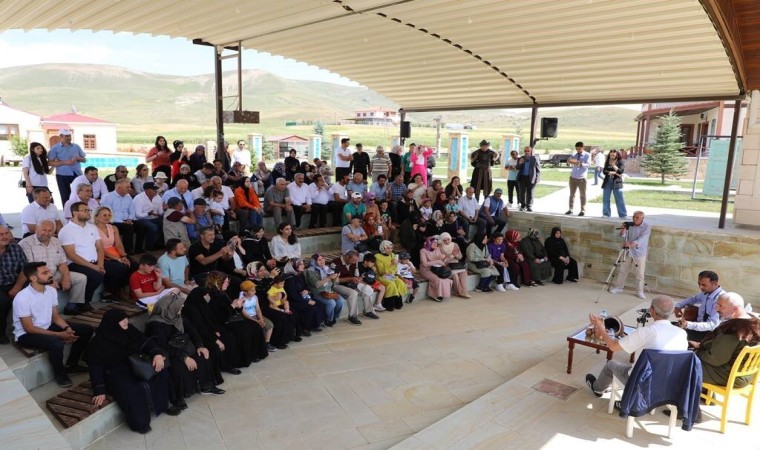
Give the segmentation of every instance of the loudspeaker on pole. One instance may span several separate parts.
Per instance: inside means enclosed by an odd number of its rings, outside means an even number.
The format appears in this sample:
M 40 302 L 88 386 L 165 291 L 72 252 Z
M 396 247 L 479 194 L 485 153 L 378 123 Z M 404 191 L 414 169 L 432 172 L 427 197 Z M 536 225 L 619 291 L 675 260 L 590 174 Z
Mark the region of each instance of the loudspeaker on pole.
M 540 134 L 541 138 L 557 138 L 558 118 L 542 117 L 541 122 Z
M 408 121 L 402 121 L 400 124 L 400 137 L 403 138 L 410 138 L 411 136 L 411 123 Z

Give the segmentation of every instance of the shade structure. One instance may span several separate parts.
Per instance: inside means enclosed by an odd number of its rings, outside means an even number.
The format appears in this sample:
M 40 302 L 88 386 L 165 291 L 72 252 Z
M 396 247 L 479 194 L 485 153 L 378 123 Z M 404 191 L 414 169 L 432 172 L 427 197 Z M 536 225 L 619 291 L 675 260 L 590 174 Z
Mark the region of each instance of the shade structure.
M 5 0 L 0 3 L 0 29 L 81 29 L 123 31 L 194 39 L 220 46 L 237 45 L 309 63 L 349 78 L 391 99 L 407 111 L 637 102 L 661 99 L 678 100 L 736 98 L 745 94 L 741 58 L 736 56 L 736 42 L 723 30 L 727 27 L 719 5 L 732 2 L 716 0 L 353 0 L 57 0 Z

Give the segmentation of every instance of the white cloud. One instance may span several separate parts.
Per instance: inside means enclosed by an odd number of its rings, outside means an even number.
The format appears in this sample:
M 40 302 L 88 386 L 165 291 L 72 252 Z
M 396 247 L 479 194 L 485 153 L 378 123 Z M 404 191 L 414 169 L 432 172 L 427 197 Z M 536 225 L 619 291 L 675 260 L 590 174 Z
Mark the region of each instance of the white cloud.
M 0 52 L 3 56 L 0 60 L 0 67 L 7 67 L 40 64 L 59 63 L 111 64 L 112 64 L 113 51 L 108 47 L 96 44 L 78 45 L 50 42 L 19 44 L 13 44 L 5 40 L 0 39 Z

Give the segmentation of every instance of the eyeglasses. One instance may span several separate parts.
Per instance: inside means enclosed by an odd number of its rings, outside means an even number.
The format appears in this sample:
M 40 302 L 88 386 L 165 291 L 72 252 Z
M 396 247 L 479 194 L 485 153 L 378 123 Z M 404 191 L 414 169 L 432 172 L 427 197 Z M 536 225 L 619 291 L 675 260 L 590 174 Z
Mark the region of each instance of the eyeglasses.
M 76 211 L 80 212 L 89 213 L 93 211 L 90 209 L 81 209 Z
M 123 170 L 119 171 L 119 173 L 128 173 L 128 171 L 126 170 Z

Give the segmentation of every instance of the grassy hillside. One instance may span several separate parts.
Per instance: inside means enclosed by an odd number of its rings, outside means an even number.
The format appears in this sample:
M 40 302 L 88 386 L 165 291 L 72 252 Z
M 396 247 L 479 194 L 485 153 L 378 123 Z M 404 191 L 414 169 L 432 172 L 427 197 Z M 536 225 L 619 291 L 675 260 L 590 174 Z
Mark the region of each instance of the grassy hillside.
M 166 135 L 170 141 L 178 137 L 190 143 L 215 138 L 215 124 L 212 74 L 188 77 L 150 74 L 115 66 L 66 64 L 30 66 L 7 68 L 0 72 L 0 97 L 12 106 L 42 115 L 67 112 L 75 105 L 79 113 L 119 123 L 119 144 L 137 145 L 152 142 L 157 134 Z M 396 104 L 369 89 L 318 82 L 285 79 L 264 71 L 248 70 L 243 73 L 243 105 L 245 109 L 260 111 L 262 123 L 255 125 L 226 125 L 226 136 L 232 141 L 253 131 L 266 135 L 285 134 L 307 135 L 313 133 L 313 126 L 284 127 L 285 120 L 304 122 L 323 121 L 326 133 L 343 132 L 368 145 L 387 145 L 397 132 L 395 128 L 336 125 L 340 119 L 351 117 L 356 109 L 379 106 L 398 108 Z M 631 146 L 635 137 L 635 111 L 623 108 L 606 107 L 602 108 L 567 108 L 539 110 L 541 116 L 559 118 L 559 134 L 557 139 L 540 142 L 537 147 L 543 151 L 571 148 L 575 141 L 582 140 L 588 144 L 609 147 Z M 444 123 L 471 123 L 478 129 L 470 131 L 473 142 L 485 138 L 496 144 L 502 133 L 519 133 L 527 140 L 531 111 L 484 110 L 472 111 L 440 112 Z M 417 113 L 409 116 L 414 125 L 412 141 L 435 144 L 434 113 Z M 224 95 L 235 95 L 237 75 L 231 72 L 224 76 Z M 228 98 L 223 101 L 226 109 L 234 109 L 234 99 Z M 444 129 L 444 147 L 449 134 Z

